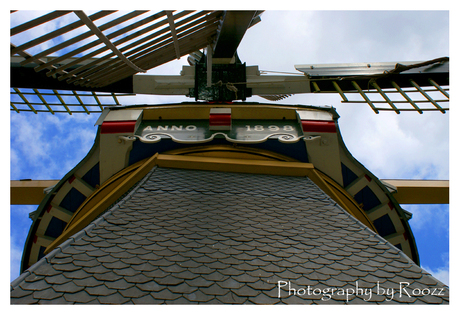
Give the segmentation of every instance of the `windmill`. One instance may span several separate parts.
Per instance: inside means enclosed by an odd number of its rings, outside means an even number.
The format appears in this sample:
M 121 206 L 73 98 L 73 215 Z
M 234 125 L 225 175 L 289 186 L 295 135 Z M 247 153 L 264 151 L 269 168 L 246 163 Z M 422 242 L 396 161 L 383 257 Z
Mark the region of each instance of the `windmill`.
M 133 76 L 132 80 L 135 82 L 134 87 L 136 87 L 140 90 L 132 91 L 125 91 L 128 92 L 135 92 L 159 94 L 167 94 L 184 93 L 184 91 L 178 90 L 177 86 L 185 88 L 185 94 L 189 94 L 199 100 L 205 100 L 210 101 L 210 94 L 212 99 L 217 95 L 224 95 L 223 97 L 228 99 L 218 99 L 221 101 L 230 101 L 249 97 L 249 93 L 262 95 L 273 100 L 285 97 L 289 94 L 299 93 L 299 91 L 308 91 L 306 92 L 315 91 L 320 92 L 325 90 L 329 92 L 332 91 L 345 94 L 350 88 L 345 86 L 351 83 L 353 86 L 363 84 L 357 79 L 362 79 L 366 82 L 371 81 L 377 85 L 375 88 L 383 98 L 385 102 L 389 104 L 389 109 L 396 111 L 402 111 L 407 109 L 403 108 L 396 109 L 392 106 L 396 106 L 397 101 L 387 101 L 388 93 L 381 95 L 379 89 L 385 89 L 389 86 L 385 85 L 380 86 L 380 82 L 385 80 L 385 78 L 379 77 L 370 78 L 369 76 L 375 76 L 377 73 L 370 73 L 366 72 L 364 79 L 362 76 L 364 72 L 379 66 L 384 68 L 378 68 L 378 74 L 392 71 L 395 68 L 396 64 L 391 65 L 365 65 L 364 71 L 362 68 L 356 69 L 349 65 L 342 66 L 344 72 L 339 72 L 338 77 L 334 72 L 331 76 L 331 72 L 323 67 L 315 65 L 309 65 L 309 67 L 298 67 L 303 71 L 308 74 L 308 79 L 304 76 L 287 76 L 283 77 L 277 76 L 278 77 L 260 76 L 256 68 L 246 67 L 238 67 L 241 69 L 232 69 L 231 71 L 225 70 L 226 66 L 215 62 L 211 59 L 201 56 L 200 53 L 194 53 L 196 47 L 192 49 L 193 56 L 199 56 L 194 58 L 190 58 L 195 72 L 190 72 L 191 68 L 184 68 L 181 76 L 171 77 L 149 77 Z M 446 85 L 446 81 L 441 81 L 437 77 L 446 77 L 446 71 L 445 67 L 448 61 L 444 59 L 442 60 L 434 60 L 430 62 L 422 64 L 418 63 L 411 63 L 407 66 L 408 68 L 398 70 L 410 71 L 416 68 L 425 67 L 429 67 L 428 73 L 432 81 L 436 83 L 436 85 L 430 84 L 440 93 L 445 96 L 446 89 L 440 87 Z M 220 75 L 225 72 L 234 73 L 245 70 L 247 79 L 246 90 L 241 86 L 244 79 L 240 79 L 240 77 L 236 77 L 231 80 L 215 80 L 211 77 L 211 82 L 209 82 L 209 77 L 204 75 L 209 67 L 213 69 L 220 71 Z M 173 27 L 169 27 L 172 46 L 171 44 L 169 48 L 171 52 L 175 52 L 176 55 L 168 56 L 172 59 L 177 56 L 177 51 L 182 51 L 180 44 L 180 32 L 178 31 L 179 36 L 177 40 L 174 39 L 174 32 Z M 228 43 L 236 40 L 226 37 L 225 26 L 229 24 L 223 23 L 220 30 L 220 34 L 219 38 L 223 39 L 223 43 Z M 358 70 L 358 78 L 354 78 L 357 80 L 344 80 L 344 76 L 351 70 Z M 245 12 L 243 13 L 251 16 L 247 18 L 248 22 L 245 28 L 258 20 L 253 17 L 258 17 L 258 12 L 252 12 L 252 15 Z M 34 73 L 30 71 L 30 69 L 24 69 L 21 67 L 16 68 L 18 69 L 12 68 L 14 70 L 19 70 L 18 72 L 29 70 L 29 72 L 23 77 L 33 78 Z M 421 110 L 421 106 L 417 105 L 414 99 L 408 98 L 412 101 L 406 101 L 415 110 Z M 375 109 L 375 101 L 371 101 L 369 95 L 366 95 L 363 91 L 363 100 L 369 103 L 370 102 Z M 445 111 L 445 106 L 440 109 L 433 103 L 435 103 L 439 106 L 439 101 L 432 102 L 427 99 L 424 100 L 429 101 L 428 104 L 432 104 L 435 110 Z M 229 11 L 231 12 L 223 12 L 226 17 L 223 21 L 230 21 L 233 19 L 230 14 L 235 14 L 237 13 Z M 46 77 L 40 77 L 40 80 L 35 79 L 31 82 L 39 82 L 46 84 L 47 78 L 51 78 L 53 74 Z M 27 111 L 27 107 L 31 110 L 37 106 L 35 104 L 24 102 L 25 108 Z M 171 13 L 166 13 L 166 23 L 175 24 L 180 24 L 175 22 L 171 23 Z M 393 84 L 393 82 L 400 88 L 406 88 L 403 84 L 398 81 L 393 81 L 389 80 L 389 84 Z M 134 70 L 132 66 L 129 62 L 125 62 L 124 67 L 128 69 L 127 73 Z M 228 115 L 228 112 L 220 112 L 219 110 L 216 112 L 212 112 L 211 115 L 217 115 L 216 118 L 220 115 Z M 81 23 L 87 21 L 81 13 L 78 13 L 80 18 Z M 119 138 L 119 140 L 128 142 L 134 140 L 127 138 Z M 124 92 L 123 86 L 118 86 L 115 90 Z M 60 108 L 61 106 L 68 113 L 70 111 L 61 102 Z M 15 91 L 20 97 L 25 95 L 19 90 Z M 271 87 L 268 92 L 264 88 L 267 84 L 272 86 Z M 85 88 L 92 89 L 104 89 L 99 87 L 95 86 Z M 230 63 L 231 67 L 234 65 L 243 65 L 237 61 L 235 64 Z M 43 104 L 43 108 L 47 108 L 49 112 L 48 105 L 51 109 L 50 105 Z M 348 100 L 347 95 L 342 95 L 344 101 Z M 153 87 L 157 90 L 146 91 L 145 88 L 149 89 Z M 244 19 L 240 17 L 236 20 L 240 23 Z M 230 58 L 227 56 L 218 56 L 215 58 Z M 414 74 L 411 78 L 416 82 L 418 77 L 416 78 Z M 17 104 L 12 104 L 17 108 L 12 110 L 23 110 L 18 108 Z M 88 111 L 88 106 L 84 105 L 83 110 Z M 334 78 L 338 78 L 341 80 L 331 79 L 332 75 L 336 75 Z M 195 80 L 194 84 L 188 85 L 194 78 Z M 394 75 L 398 78 L 401 78 L 399 73 Z M 328 87 L 325 83 L 332 83 L 332 85 Z M 249 128 L 255 128 L 261 125 L 255 125 Z M 36 89 L 41 88 L 44 86 L 35 86 Z M 425 110 L 432 110 L 432 107 L 426 109 L 422 107 Z M 102 71 L 103 75 L 108 73 L 106 71 Z M 265 82 L 256 82 L 259 80 L 265 80 Z M 315 140 L 313 136 L 311 141 L 316 141 L 320 139 Z M 59 89 L 56 85 L 56 88 L 50 90 L 57 90 Z M 228 46 L 224 51 L 229 51 Z M 117 55 L 116 51 L 111 54 Z M 420 77 L 425 81 L 422 74 Z M 417 87 L 412 86 L 412 89 L 416 89 Z M 190 104 L 189 109 L 194 107 Z M 16 47 L 12 49 L 19 51 Z M 286 85 L 285 80 L 290 83 Z M 224 70 L 218 70 L 220 68 L 224 68 Z M 346 85 L 341 85 L 344 81 Z M 404 92 L 407 97 L 408 92 Z M 183 128 L 188 128 L 184 124 Z M 220 50 L 216 49 L 214 50 L 217 52 Z M 60 82 L 65 81 L 57 79 Z M 278 88 L 274 88 L 273 86 L 278 86 Z M 79 64 L 74 62 L 73 65 Z M 79 72 L 72 69 L 71 71 Z M 282 79 L 283 83 L 279 84 Z M 102 90 L 94 91 L 95 93 Z M 197 71 L 201 68 L 201 72 Z M 391 77 L 391 73 L 387 74 Z M 146 84 L 142 82 L 150 82 Z M 178 130 L 180 126 L 176 126 Z M 75 182 L 74 178 L 71 182 Z M 185 31 L 188 28 L 184 27 Z M 18 80 L 21 81 L 24 85 L 24 81 Z M 161 127 L 166 128 L 166 125 Z M 56 210 L 51 209 L 51 212 Z M 311 70 L 304 70 L 307 68 Z M 392 85 L 396 90 L 398 89 Z M 290 89 L 285 88 L 289 86 Z M 359 91 L 361 89 L 355 88 Z M 436 75 L 435 79 L 432 78 Z M 89 26 L 91 30 L 91 24 Z M 430 72 L 434 69 L 434 72 Z M 38 75 L 41 72 L 37 72 Z M 15 82 L 13 78 L 12 82 Z M 378 79 L 373 81 L 372 79 Z M 293 82 L 289 82 L 290 79 Z M 219 81 L 222 83 L 219 85 Z M 174 88 L 168 88 L 172 86 Z M 274 125 L 274 127 L 280 127 Z M 325 138 L 323 135 L 323 141 Z M 30 87 L 35 87 L 33 86 L 27 86 Z M 115 119 L 114 121 L 119 121 Z

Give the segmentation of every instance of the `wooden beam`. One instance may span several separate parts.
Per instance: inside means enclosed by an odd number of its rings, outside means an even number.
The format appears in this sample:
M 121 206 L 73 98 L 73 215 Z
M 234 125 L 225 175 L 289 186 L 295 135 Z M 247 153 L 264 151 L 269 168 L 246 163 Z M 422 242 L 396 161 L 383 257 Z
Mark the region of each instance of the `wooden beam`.
M 398 190 L 393 195 L 400 204 L 449 204 L 449 180 L 394 180 L 386 179 L 381 181 L 383 181 L 395 187 Z
M 169 23 L 171 35 L 172 37 L 176 55 L 176 57 L 178 60 L 182 57 L 181 56 L 176 29 L 174 21 L 174 18 L 172 12 L 174 11 L 166 11 L 168 23 Z
M 183 66 L 181 75 L 135 75 L 133 78 L 133 92 L 140 94 L 165 95 L 185 95 L 189 93 L 189 89 L 195 87 L 195 67 L 189 66 Z M 247 66 L 246 72 L 247 87 L 252 89 L 252 95 L 258 95 L 311 93 L 310 85 L 310 81 L 306 76 L 284 75 L 261 75 L 257 66 Z M 213 65 L 216 60 L 212 58 Z
M 90 30 L 109 48 L 111 49 L 113 53 L 117 55 L 124 63 L 133 69 L 137 72 L 142 72 L 143 74 L 147 70 L 142 69 L 135 65 L 132 61 L 125 57 L 122 53 L 104 34 L 93 22 L 83 11 L 78 10 L 74 12 L 80 19 L 83 23 L 85 23 Z
M 10 204 L 19 205 L 36 205 L 40 204 L 45 195 L 44 193 L 44 189 L 52 186 L 58 183 L 58 180 L 11 180 L 10 187 L 11 185 L 10 196 Z
M 310 170 L 314 168 L 313 164 L 309 163 L 293 162 L 268 161 L 264 160 L 235 159 L 227 158 L 220 158 L 193 156 L 170 155 L 166 154 L 159 154 L 156 162 L 159 167 L 174 168 L 218 171 L 242 173 L 265 174 L 273 175 L 296 176 L 307 176 Z
M 226 11 L 223 20 L 213 52 L 213 58 L 218 59 L 223 63 L 230 63 L 235 54 L 238 47 L 246 31 L 250 26 L 253 19 L 256 15 L 257 11 Z

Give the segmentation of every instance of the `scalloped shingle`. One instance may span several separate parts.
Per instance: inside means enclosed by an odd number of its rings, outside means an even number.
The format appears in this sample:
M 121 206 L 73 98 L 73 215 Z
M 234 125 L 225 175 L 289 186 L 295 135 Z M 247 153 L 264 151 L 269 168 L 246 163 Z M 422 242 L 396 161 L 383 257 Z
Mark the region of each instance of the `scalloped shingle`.
M 307 178 L 155 168 L 138 186 L 79 235 L 45 257 L 12 283 L 11 304 L 49 303 L 158 304 L 218 303 L 281 304 L 323 304 L 448 303 L 448 288 L 409 260 L 403 253 L 368 229 L 338 206 Z M 343 290 L 356 288 L 357 282 L 360 289 L 375 290 L 372 297 L 357 294 L 345 295 Z M 377 293 L 377 285 L 380 290 L 397 290 L 392 299 Z M 423 295 L 434 290 L 444 296 Z M 402 282 L 405 291 L 411 294 L 398 294 Z M 329 296 L 323 292 L 332 289 L 336 290 Z

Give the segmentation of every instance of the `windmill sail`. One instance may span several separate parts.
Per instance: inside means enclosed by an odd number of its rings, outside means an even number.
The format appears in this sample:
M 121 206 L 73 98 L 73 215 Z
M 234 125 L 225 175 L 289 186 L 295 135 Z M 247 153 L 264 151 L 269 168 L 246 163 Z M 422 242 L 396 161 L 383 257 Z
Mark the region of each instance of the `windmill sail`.
M 399 114 L 402 111 L 415 111 L 420 112 L 434 110 L 444 113 L 449 109 L 444 104 L 449 101 L 448 87 L 449 83 L 449 58 L 445 57 L 423 62 L 379 63 L 337 64 L 307 65 L 296 65 L 296 69 L 302 72 L 310 79 L 313 93 L 340 93 L 343 103 L 366 103 L 377 113 L 383 110 L 392 110 Z M 346 96 L 350 93 L 359 94 L 364 100 L 351 100 Z M 400 108 L 400 104 L 409 104 L 409 107 Z M 387 107 L 380 107 L 385 103 Z M 434 97 L 429 95 L 435 93 Z

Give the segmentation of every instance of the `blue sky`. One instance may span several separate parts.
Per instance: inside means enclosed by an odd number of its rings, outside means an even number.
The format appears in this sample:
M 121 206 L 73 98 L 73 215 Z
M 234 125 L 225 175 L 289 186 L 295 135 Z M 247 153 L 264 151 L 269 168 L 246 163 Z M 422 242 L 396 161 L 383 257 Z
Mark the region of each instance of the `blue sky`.
M 445 11 L 266 11 L 262 16 L 262 22 L 248 31 L 238 50 L 239 58 L 248 65 L 259 65 L 260 70 L 295 72 L 294 64 L 309 64 L 393 61 L 422 61 L 449 55 L 449 13 Z M 365 104 L 341 104 L 339 95 L 304 95 L 294 96 L 277 103 L 319 105 L 333 105 L 340 115 L 339 124 L 344 141 L 352 155 L 378 177 L 384 179 L 449 179 L 449 115 L 436 112 L 395 114 L 390 112 L 377 115 Z M 92 146 L 96 133 L 97 114 L 85 115 L 16 113 L 10 112 L 10 179 L 60 179 L 84 157 Z M 449 266 L 449 205 L 403 205 L 403 208 L 414 214 L 410 223 L 418 245 L 422 266 L 444 282 L 448 284 Z M 11 280 L 17 277 L 23 247 L 31 222 L 27 215 L 37 206 L 11 206 L 10 217 Z M 184 97 L 137 96 L 120 98 L 122 104 L 154 104 L 191 100 Z M 182 65 L 187 64 L 185 57 L 152 70 L 148 74 L 165 74 L 178 75 Z M 252 97 L 248 101 L 268 102 L 258 97 Z M 20 23 L 19 19 L 13 18 L 16 13 L 11 16 L 11 23 Z

